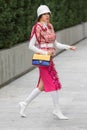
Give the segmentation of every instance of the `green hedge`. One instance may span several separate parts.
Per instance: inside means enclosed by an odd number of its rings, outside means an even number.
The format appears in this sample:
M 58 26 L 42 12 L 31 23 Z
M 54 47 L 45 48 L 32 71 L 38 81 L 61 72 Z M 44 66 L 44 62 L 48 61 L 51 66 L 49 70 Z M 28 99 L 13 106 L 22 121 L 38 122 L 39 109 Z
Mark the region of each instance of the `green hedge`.
M 83 22 L 87 21 L 87 9 L 86 4 L 87 6 L 87 1 L 85 0 L 20 0 L 0 0 L 0 49 L 5 48 L 9 48 L 15 45 L 23 42 L 28 40 L 31 30 L 32 26 L 35 24 L 37 17 L 36 11 L 39 5 L 44 4 L 48 5 L 52 12 L 52 14 L 51 21 L 54 26 L 54 27 L 56 31 L 62 29 L 78 24 Z

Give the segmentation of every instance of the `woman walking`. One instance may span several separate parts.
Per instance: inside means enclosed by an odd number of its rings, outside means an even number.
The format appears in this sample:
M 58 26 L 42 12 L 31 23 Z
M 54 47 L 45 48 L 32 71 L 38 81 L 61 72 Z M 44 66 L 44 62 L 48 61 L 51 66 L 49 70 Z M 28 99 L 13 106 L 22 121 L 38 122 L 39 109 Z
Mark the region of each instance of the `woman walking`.
M 56 39 L 56 35 L 52 25 L 50 22 L 51 11 L 50 10 L 47 5 L 42 5 L 38 7 L 37 12 L 38 22 L 34 25 L 32 29 L 31 34 L 29 45 L 29 49 L 30 49 L 36 53 L 47 55 L 50 55 L 52 58 L 51 57 L 51 62 L 49 66 L 50 67 L 38 67 L 39 71 L 39 78 L 37 86 L 29 95 L 25 100 L 19 103 L 20 107 L 20 114 L 22 117 L 26 117 L 25 112 L 25 110 L 27 107 L 31 102 L 34 99 L 42 92 L 44 91 L 46 92 L 50 92 L 52 96 L 54 108 L 53 113 L 56 116 L 60 119 L 68 119 L 68 117 L 64 116 L 64 115 L 61 110 L 59 106 L 59 101 L 58 92 L 61 88 L 61 84 L 58 77 L 57 72 L 56 73 L 54 62 L 53 64 L 53 57 L 56 53 L 56 47 L 60 49 L 66 49 L 75 50 L 76 48 L 75 46 L 71 46 L 59 43 Z

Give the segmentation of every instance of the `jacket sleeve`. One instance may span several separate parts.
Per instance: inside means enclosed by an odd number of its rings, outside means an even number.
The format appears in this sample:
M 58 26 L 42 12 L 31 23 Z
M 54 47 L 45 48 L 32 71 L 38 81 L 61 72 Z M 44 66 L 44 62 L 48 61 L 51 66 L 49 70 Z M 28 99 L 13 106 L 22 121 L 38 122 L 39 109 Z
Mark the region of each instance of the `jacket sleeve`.
M 35 52 L 36 53 L 44 54 L 47 55 L 49 53 L 47 51 L 40 49 L 35 46 L 36 40 L 37 40 L 35 34 L 34 34 L 29 43 L 29 49 Z
M 56 43 L 54 43 L 57 48 L 62 49 L 70 49 L 70 46 L 68 45 L 63 44 L 59 43 L 56 39 L 55 42 Z

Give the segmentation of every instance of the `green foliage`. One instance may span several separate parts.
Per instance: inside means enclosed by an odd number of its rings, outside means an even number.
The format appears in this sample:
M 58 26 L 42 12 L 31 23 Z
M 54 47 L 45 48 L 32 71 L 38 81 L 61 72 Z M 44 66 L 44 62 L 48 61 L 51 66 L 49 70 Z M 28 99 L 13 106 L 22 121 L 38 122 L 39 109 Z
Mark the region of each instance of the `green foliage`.
M 34 25 L 37 20 L 37 16 L 36 11 L 39 5 L 44 4 L 48 5 L 52 13 L 51 16 L 51 21 L 54 26 L 54 28 L 56 31 L 62 29 L 78 24 L 83 22 L 87 21 L 87 9 L 86 4 L 87 6 L 87 1 L 85 0 L 48 0 L 20 0 L 0 0 L 0 49 L 5 48 L 9 48 L 13 46 L 28 40 L 31 30 L 32 26 Z

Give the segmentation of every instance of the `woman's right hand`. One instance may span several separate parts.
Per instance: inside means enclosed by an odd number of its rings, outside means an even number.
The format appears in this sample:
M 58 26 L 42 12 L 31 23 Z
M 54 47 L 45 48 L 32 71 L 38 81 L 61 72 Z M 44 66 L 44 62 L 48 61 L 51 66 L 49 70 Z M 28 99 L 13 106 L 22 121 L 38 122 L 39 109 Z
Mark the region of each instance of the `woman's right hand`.
M 48 55 L 53 56 L 55 55 L 55 50 L 53 49 L 49 50 L 48 51 Z

